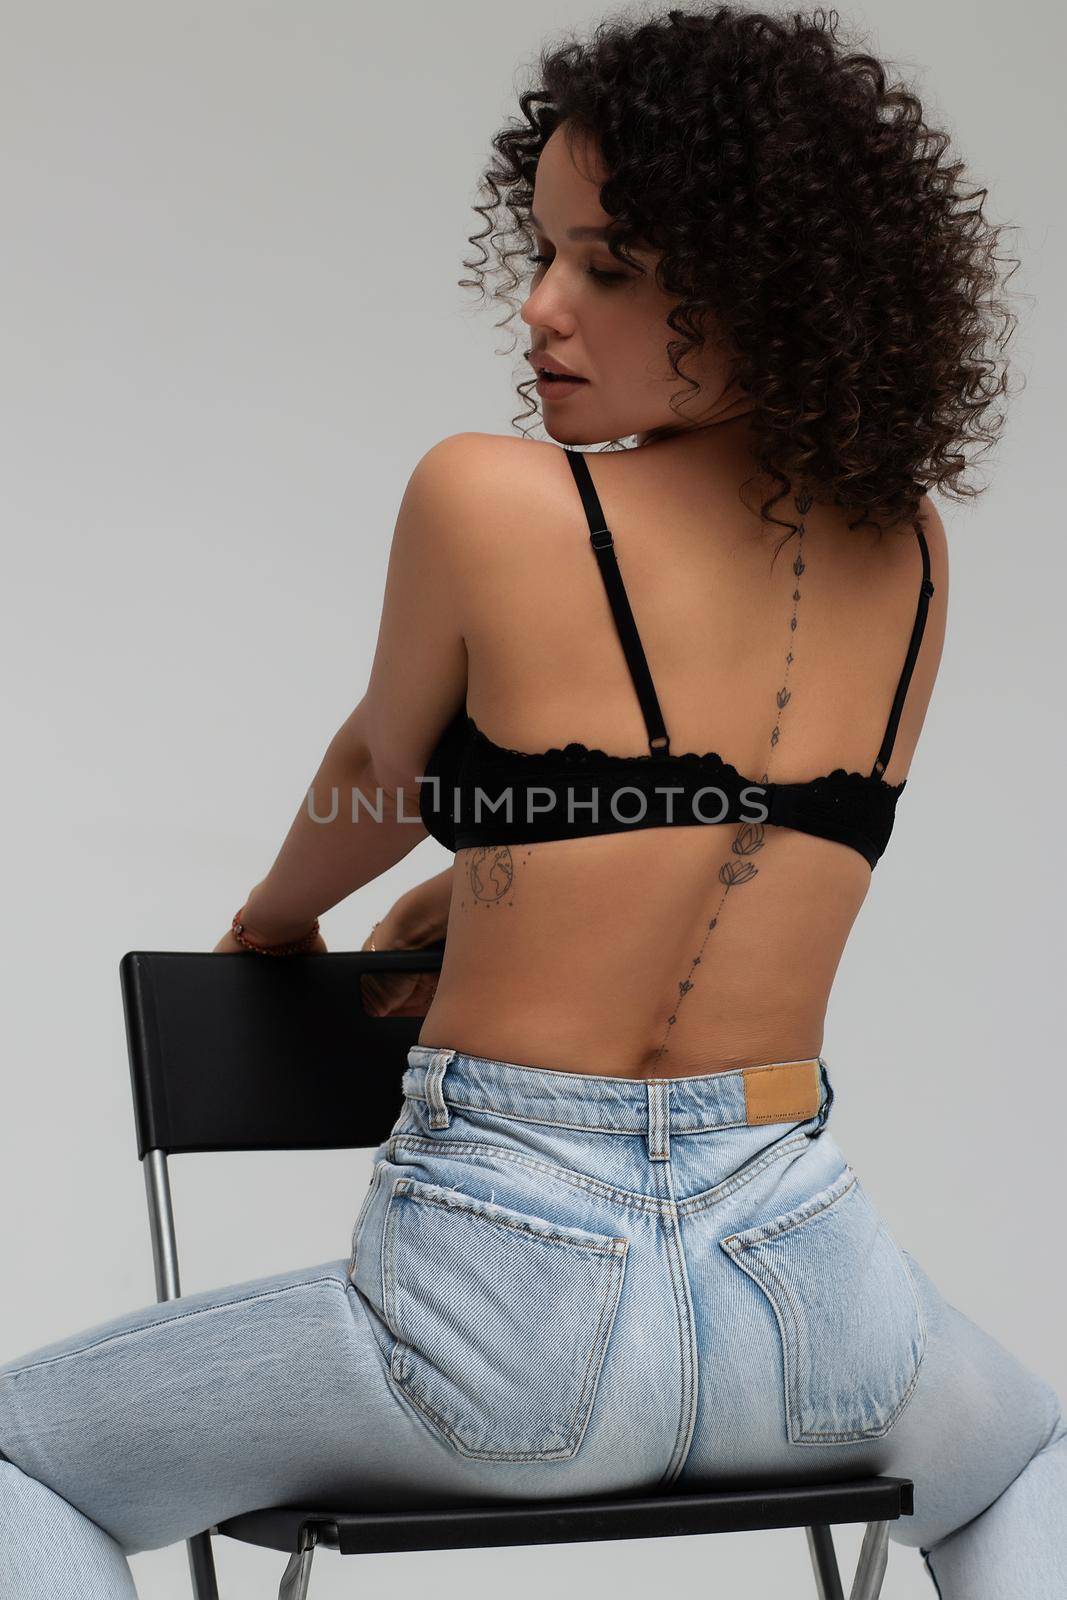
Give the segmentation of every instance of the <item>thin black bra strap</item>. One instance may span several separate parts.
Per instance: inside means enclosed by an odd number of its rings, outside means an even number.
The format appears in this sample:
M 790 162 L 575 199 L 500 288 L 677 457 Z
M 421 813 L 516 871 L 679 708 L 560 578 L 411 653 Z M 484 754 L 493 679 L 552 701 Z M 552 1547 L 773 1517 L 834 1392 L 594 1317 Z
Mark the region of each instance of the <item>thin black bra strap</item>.
M 590 541 L 595 552 L 620 639 L 646 724 L 650 748 L 658 754 L 669 754 L 669 741 L 655 689 L 615 555 L 611 531 L 605 527 L 603 512 L 584 455 L 565 446 L 565 452 L 580 493 L 590 530 Z
M 923 573 L 915 619 L 906 657 L 890 713 L 882 744 L 870 775 L 881 778 L 889 763 L 900 717 L 906 697 L 912 673 L 921 645 L 930 598 L 934 592 L 934 586 L 930 578 L 930 563 L 927 543 L 920 525 L 916 522 L 915 527 L 922 555 Z

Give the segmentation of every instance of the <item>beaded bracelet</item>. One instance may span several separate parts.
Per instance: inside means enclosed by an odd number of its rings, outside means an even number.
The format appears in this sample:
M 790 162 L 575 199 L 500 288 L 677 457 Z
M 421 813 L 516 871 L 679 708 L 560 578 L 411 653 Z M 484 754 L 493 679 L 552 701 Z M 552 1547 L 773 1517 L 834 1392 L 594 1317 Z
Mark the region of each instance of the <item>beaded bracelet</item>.
M 309 932 L 296 941 L 272 945 L 258 944 L 248 937 L 242 919 L 243 905 L 232 919 L 231 929 L 238 943 L 249 950 L 265 955 L 282 956 L 300 953 L 310 948 L 319 933 L 319 921 L 317 917 Z

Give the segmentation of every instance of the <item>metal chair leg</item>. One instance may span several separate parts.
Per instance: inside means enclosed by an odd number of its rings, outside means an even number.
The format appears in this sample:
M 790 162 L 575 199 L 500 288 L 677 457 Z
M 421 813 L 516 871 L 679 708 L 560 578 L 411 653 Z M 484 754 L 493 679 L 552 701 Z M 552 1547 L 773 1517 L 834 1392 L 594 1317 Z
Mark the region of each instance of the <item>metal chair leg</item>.
M 157 1296 L 159 1303 L 179 1298 L 181 1293 L 176 1239 L 166 1154 L 161 1149 L 151 1149 L 146 1153 L 143 1163 Z M 219 1600 L 210 1531 L 205 1531 L 186 1540 L 194 1600 Z
M 805 1529 L 814 1571 L 818 1600 L 845 1600 L 830 1526 L 826 1524 L 816 1524 Z
M 291 1556 L 283 1575 L 279 1590 L 278 1600 L 306 1600 L 317 1536 L 313 1528 L 303 1527 L 301 1531 L 299 1550 Z
M 867 1523 L 849 1600 L 879 1600 L 888 1559 L 889 1521 Z
M 194 1600 L 219 1600 L 219 1596 L 211 1540 L 208 1531 L 194 1536 L 186 1541 Z

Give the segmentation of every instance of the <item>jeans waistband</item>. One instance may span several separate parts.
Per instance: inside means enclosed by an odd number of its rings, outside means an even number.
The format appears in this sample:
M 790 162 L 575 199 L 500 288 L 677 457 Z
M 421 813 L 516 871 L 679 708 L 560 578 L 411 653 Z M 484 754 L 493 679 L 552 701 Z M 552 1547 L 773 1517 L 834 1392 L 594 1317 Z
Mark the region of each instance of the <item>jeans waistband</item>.
M 581 1130 L 646 1135 L 650 1152 L 667 1150 L 670 1135 L 704 1132 L 719 1128 L 808 1120 L 818 1115 L 818 1124 L 808 1135 L 815 1138 L 823 1129 L 834 1095 L 824 1057 L 769 1063 L 696 1076 L 638 1079 L 545 1069 L 471 1055 L 452 1048 L 415 1044 L 409 1048 L 402 1084 L 403 1094 L 426 1101 L 431 1128 L 448 1128 L 451 1110 L 474 1109 Z

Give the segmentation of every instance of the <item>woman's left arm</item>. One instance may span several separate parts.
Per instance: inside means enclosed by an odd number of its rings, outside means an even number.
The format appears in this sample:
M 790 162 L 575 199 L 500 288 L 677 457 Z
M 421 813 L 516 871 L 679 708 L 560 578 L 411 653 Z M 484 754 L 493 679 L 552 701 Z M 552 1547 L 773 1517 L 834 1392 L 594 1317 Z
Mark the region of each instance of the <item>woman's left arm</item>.
M 442 440 L 421 458 L 407 483 L 393 537 L 376 649 L 366 694 L 334 736 L 270 870 L 245 899 L 243 920 L 249 936 L 258 943 L 285 943 L 305 935 L 317 917 L 398 862 L 427 835 L 418 810 L 419 784 L 440 733 L 465 701 L 467 677 L 463 580 L 472 565 L 465 558 L 466 521 L 458 488 L 475 480 L 485 436 L 463 433 Z M 242 948 L 228 931 L 215 949 L 220 953 Z

